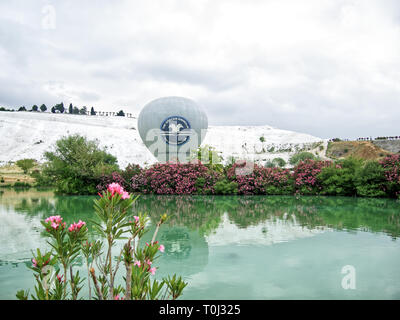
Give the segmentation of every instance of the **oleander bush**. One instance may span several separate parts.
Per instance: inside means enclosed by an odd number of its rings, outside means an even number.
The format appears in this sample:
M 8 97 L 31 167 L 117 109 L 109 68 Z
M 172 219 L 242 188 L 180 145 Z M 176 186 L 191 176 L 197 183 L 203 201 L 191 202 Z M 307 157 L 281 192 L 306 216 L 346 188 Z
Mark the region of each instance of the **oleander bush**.
M 80 220 L 71 224 L 68 228 L 66 223 L 60 215 L 50 217 L 41 222 L 48 237 L 49 251 L 41 252 L 39 248 L 33 253 L 32 264 L 30 268 L 33 272 L 35 280 L 34 292 L 30 294 L 29 290 L 21 290 L 17 292 L 16 297 L 21 300 L 26 300 L 30 297 L 35 300 L 82 300 L 81 292 L 86 283 L 88 290 L 87 300 L 149 300 L 170 299 L 174 300 L 180 297 L 187 283 L 175 275 L 164 278 L 160 281 L 152 278 L 156 272 L 155 261 L 165 248 L 155 239 L 160 227 L 168 218 L 166 214 L 162 215 L 157 223 L 151 242 L 139 245 L 141 239 L 148 230 L 149 219 L 146 215 L 130 216 L 132 205 L 137 198 L 133 198 L 118 183 L 111 183 L 94 202 L 96 220 L 91 221 L 98 239 L 89 242 L 89 230 L 85 222 Z M 87 269 L 86 280 L 75 268 L 82 260 L 85 264 Z M 116 241 L 126 239 L 125 245 L 115 253 Z M 118 277 L 122 273 L 126 276 Z
M 351 158 L 334 161 L 321 161 L 309 152 L 301 152 L 290 158 L 291 168 L 283 168 L 287 165 L 283 159 L 277 158 L 263 166 L 251 162 L 230 158 L 228 164 L 224 165 L 215 150 L 209 147 L 199 148 L 190 163 L 171 162 L 158 163 L 146 168 L 131 163 L 123 170 L 119 169 L 115 157 L 107 153 L 105 149 L 99 149 L 97 141 L 89 141 L 78 135 L 57 140 L 55 151 L 45 153 L 47 162 L 40 166 L 30 174 L 35 177 L 37 185 L 54 185 L 58 193 L 73 194 L 95 194 L 106 189 L 111 182 L 117 182 L 129 192 L 188 195 L 192 194 L 211 195 L 216 194 L 225 195 L 229 194 L 250 195 L 320 195 L 400 198 L 400 154 L 389 155 L 380 161 L 367 161 Z M 209 160 L 218 160 L 204 164 L 199 160 L 202 156 Z
M 386 192 L 388 196 L 398 198 L 400 195 L 400 154 L 395 154 L 393 155 L 389 155 L 379 162 L 381 166 L 382 166 L 384 170 L 384 174 L 386 182 L 384 187 L 384 191 Z
M 219 180 L 221 174 L 204 166 L 201 162 L 195 163 L 176 163 L 169 162 L 165 163 L 160 163 L 156 164 L 136 175 L 131 178 L 131 187 L 133 191 L 137 192 L 163 194 L 214 194 L 214 183 Z
M 301 162 L 295 167 L 293 171 L 294 187 L 296 194 L 310 195 L 314 194 L 318 194 L 322 191 L 322 187 L 321 183 L 317 179 L 318 174 L 322 171 L 322 169 L 331 165 L 331 161 L 318 161 L 309 159 Z

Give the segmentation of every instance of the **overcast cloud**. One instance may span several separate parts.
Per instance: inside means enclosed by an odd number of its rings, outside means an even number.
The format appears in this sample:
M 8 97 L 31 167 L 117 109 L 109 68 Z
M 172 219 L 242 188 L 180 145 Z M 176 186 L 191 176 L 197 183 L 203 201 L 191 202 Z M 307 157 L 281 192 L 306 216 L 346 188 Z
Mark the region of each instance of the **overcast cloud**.
M 148 102 L 158 97 L 175 95 L 189 97 L 201 104 L 206 109 L 210 125 L 271 125 L 279 128 L 308 133 L 324 138 L 390 135 L 400 135 L 400 0 L 266 0 L 262 1 L 206 0 L 90 1 L 37 1 L 0 0 L 0 106 L 13 107 L 45 104 L 51 106 L 62 101 L 66 104 L 93 106 L 98 110 L 137 112 Z

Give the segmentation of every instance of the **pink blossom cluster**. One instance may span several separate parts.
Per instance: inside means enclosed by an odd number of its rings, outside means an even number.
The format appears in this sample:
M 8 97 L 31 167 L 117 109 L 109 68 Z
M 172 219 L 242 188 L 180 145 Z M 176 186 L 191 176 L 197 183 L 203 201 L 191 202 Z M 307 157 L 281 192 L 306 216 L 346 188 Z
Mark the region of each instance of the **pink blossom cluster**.
M 385 177 L 387 181 L 391 182 L 400 183 L 400 155 L 398 154 L 394 154 L 386 157 L 382 160 L 380 162 L 385 171 Z
M 321 172 L 323 168 L 331 165 L 333 163 L 330 161 L 319 161 L 308 159 L 309 160 L 301 161 L 294 169 L 293 175 L 295 187 L 296 191 L 302 190 L 303 192 L 307 190 L 309 192 L 317 190 L 318 192 L 322 187 L 318 183 L 317 179 L 317 175 Z
M 124 190 L 124 188 L 119 184 L 114 182 L 110 184 L 109 184 L 107 188 L 107 189 L 112 195 L 113 196 L 116 194 L 118 194 L 122 196 L 122 199 L 127 199 L 130 197 L 129 193 Z
M 219 176 L 217 172 L 209 170 L 208 168 L 199 162 L 197 163 L 178 163 L 169 162 L 152 165 L 153 166 L 132 177 L 131 182 L 132 191 L 139 191 L 145 193 L 168 194 L 194 194 L 199 191 L 196 183 L 199 178 L 203 178 L 205 182 L 202 187 L 202 191 L 207 190 L 211 193 L 213 193 L 213 187 Z
M 61 221 L 64 219 L 59 215 L 55 216 L 52 216 L 45 219 L 45 223 L 50 223 L 50 225 L 54 230 L 58 230 L 60 227 L 61 229 L 65 228 L 66 224 L 67 223 Z
M 155 275 L 156 269 L 156 267 L 151 267 L 152 263 L 150 260 L 146 260 L 143 265 L 143 269 L 144 268 L 153 275 Z M 142 267 L 142 265 L 140 261 L 138 260 L 134 262 L 134 266 L 141 267 Z
M 33 258 L 31 261 L 32 261 L 32 267 L 38 267 L 38 263 L 37 263 L 36 259 Z M 45 266 L 50 262 L 49 258 L 48 260 L 44 262 L 43 266 Z
M 238 193 L 246 195 L 261 194 L 266 194 L 266 187 L 270 185 L 278 186 L 282 186 L 288 184 L 289 179 L 291 175 L 290 171 L 286 169 L 276 168 L 265 168 L 256 164 L 252 164 L 252 170 L 249 174 L 238 175 L 239 169 L 246 166 L 246 162 L 239 162 L 241 163 L 236 163 L 228 170 L 227 175 L 229 179 L 238 183 Z
M 82 226 L 86 225 L 86 223 L 80 220 L 78 221 L 80 222 L 71 224 L 69 228 L 68 229 L 69 232 L 78 232 L 82 227 Z
M 387 186 L 385 186 L 386 192 L 395 197 L 400 198 L 400 154 L 394 154 L 386 157 L 378 163 L 383 167 L 384 171 L 385 179 L 387 182 Z

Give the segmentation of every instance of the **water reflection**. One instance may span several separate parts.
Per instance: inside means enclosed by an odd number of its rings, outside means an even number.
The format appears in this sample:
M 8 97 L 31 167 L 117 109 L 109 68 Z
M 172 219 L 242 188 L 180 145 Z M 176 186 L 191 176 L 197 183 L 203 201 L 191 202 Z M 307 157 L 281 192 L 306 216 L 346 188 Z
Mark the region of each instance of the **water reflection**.
M 155 225 L 161 214 L 167 213 L 171 219 L 159 230 L 158 239 L 165 247 L 165 252 L 157 263 L 160 268 L 157 277 L 177 273 L 190 280 L 189 298 L 207 297 L 216 287 L 219 291 L 219 298 L 244 298 L 233 294 L 240 291 L 235 289 L 234 284 L 255 294 L 254 283 L 258 282 L 257 266 L 267 265 L 273 274 L 271 280 L 263 272 L 264 281 L 275 281 L 280 271 L 290 267 L 291 272 L 297 268 L 305 268 L 291 275 L 295 284 L 312 265 L 321 263 L 318 257 L 325 255 L 326 263 L 319 271 L 320 279 L 324 279 L 324 270 L 337 263 L 340 277 L 340 267 L 351 259 L 364 250 L 365 254 L 359 257 L 360 265 L 365 259 L 372 262 L 368 255 L 372 249 L 378 254 L 382 251 L 381 245 L 376 245 L 373 239 L 360 236 L 356 240 L 331 232 L 344 229 L 349 235 L 356 230 L 385 234 L 396 240 L 400 233 L 400 218 L 399 201 L 388 199 L 369 199 L 324 197 L 256 196 L 161 196 L 141 195 L 134 205 L 131 215 L 143 212 L 149 213 L 152 224 L 142 243 L 150 241 Z M 12 298 L 16 288 L 26 288 L 32 284 L 32 275 L 26 266 L 30 264 L 31 250 L 48 247 L 39 222 L 50 215 L 60 214 L 68 224 L 81 219 L 88 222 L 88 228 L 91 229 L 90 219 L 94 218 L 93 197 L 81 196 L 56 196 L 50 191 L 26 190 L 18 192 L 10 189 L 0 193 L 0 283 L 0 298 Z M 397 246 L 392 247 L 384 242 L 388 254 L 376 260 L 377 268 L 380 262 L 389 267 L 395 264 L 386 262 L 396 256 Z M 245 279 L 236 277 L 244 269 L 253 270 Z M 280 282 L 289 285 L 287 281 L 288 274 L 281 273 Z M 290 292 L 302 292 L 307 283 L 300 288 L 292 288 Z M 396 281 L 397 272 L 386 281 Z M 288 243 L 284 250 L 276 244 Z M 306 242 L 321 235 L 316 242 Z M 265 282 L 268 287 L 277 288 L 269 282 Z M 313 281 L 315 276 L 310 274 L 308 281 Z M 341 248 L 347 248 L 346 254 Z M 225 272 L 228 265 L 230 272 Z M 340 251 L 337 245 L 341 242 Z M 315 257 L 314 250 L 319 252 Z M 256 249 L 263 246 L 263 250 Z

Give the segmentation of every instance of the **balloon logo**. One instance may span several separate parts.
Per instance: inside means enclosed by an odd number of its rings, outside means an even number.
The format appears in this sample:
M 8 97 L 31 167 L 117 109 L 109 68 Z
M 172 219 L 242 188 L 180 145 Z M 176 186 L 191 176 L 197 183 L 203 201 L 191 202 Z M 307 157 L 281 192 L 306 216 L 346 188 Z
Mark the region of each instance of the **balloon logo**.
M 198 149 L 205 136 L 208 125 L 207 115 L 201 107 L 191 99 L 180 97 L 164 97 L 152 101 L 144 106 L 139 115 L 138 122 L 138 131 L 144 143 L 149 150 L 160 162 L 172 161 L 186 162 L 190 160 L 190 156 L 194 151 Z
M 161 129 L 161 134 L 167 144 L 172 145 L 181 145 L 187 142 L 190 138 L 191 133 L 190 128 L 191 130 L 190 124 L 185 118 L 178 116 L 171 116 L 166 119 L 162 122 Z

